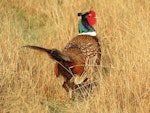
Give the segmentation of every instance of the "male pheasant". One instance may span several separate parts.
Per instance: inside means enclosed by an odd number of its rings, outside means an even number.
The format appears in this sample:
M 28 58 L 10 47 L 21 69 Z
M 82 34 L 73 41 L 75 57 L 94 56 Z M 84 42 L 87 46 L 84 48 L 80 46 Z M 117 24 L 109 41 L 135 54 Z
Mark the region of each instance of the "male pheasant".
M 94 30 L 93 26 L 96 22 L 96 13 L 92 10 L 84 13 L 78 13 L 78 16 L 81 16 L 81 21 L 80 21 L 78 26 L 79 34 L 75 37 L 67 44 L 63 50 L 64 51 L 60 51 L 56 49 L 47 49 L 40 47 L 36 46 L 32 46 L 28 45 L 23 47 L 28 47 L 36 50 L 46 52 L 50 57 L 56 61 L 55 67 L 54 70 L 57 77 L 63 76 L 62 77 L 64 78 L 64 82 L 62 86 L 64 87 L 67 92 L 69 92 L 77 88 L 82 84 L 85 84 L 89 82 L 90 81 L 95 79 L 95 75 L 94 74 L 96 70 L 96 68 L 95 67 L 100 64 L 101 50 L 98 37 L 97 36 L 95 29 Z

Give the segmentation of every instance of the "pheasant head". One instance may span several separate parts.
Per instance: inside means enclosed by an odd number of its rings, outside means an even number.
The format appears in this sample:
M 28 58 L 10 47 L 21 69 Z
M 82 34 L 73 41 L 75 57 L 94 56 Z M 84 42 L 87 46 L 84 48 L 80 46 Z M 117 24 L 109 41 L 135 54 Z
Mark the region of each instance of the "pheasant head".
M 96 33 L 94 27 L 93 29 L 93 25 L 97 24 L 96 23 L 96 13 L 92 10 L 93 11 L 89 11 L 82 14 L 83 13 L 78 13 L 78 16 L 81 16 L 81 19 L 78 26 L 79 34 L 89 34 L 90 35 L 91 33 L 92 36 L 96 36 Z

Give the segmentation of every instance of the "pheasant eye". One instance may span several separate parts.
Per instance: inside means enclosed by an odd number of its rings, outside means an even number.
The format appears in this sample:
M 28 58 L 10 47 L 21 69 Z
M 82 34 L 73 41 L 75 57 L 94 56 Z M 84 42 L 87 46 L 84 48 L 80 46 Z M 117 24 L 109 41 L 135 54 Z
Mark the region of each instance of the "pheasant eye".
M 89 15 L 88 13 L 88 17 L 91 17 L 92 16 L 91 12 Z

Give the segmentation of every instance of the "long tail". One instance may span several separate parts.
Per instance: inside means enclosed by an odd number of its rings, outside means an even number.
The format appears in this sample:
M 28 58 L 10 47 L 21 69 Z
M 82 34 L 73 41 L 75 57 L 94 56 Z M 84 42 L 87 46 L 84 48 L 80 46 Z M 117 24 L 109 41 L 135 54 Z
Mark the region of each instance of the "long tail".
M 71 62 L 71 59 L 67 56 L 63 54 L 63 53 L 58 50 L 54 48 L 55 49 L 48 49 L 41 47 L 36 46 L 26 45 L 27 46 L 22 46 L 25 47 L 30 48 L 38 51 L 45 52 L 53 59 L 59 62 L 63 61 L 70 62 Z

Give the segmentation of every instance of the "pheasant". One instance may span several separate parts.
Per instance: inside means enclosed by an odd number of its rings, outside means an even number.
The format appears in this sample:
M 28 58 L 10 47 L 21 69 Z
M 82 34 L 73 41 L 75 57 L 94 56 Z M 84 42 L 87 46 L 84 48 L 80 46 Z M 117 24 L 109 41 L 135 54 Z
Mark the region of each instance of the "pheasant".
M 79 32 L 77 36 L 76 36 L 66 45 L 62 51 L 59 50 L 54 48 L 52 49 L 48 49 L 41 47 L 28 45 L 23 47 L 27 47 L 36 50 L 40 51 L 45 52 L 50 56 L 50 58 L 56 61 L 55 65 L 54 70 L 56 77 L 58 77 L 62 76 L 64 79 L 64 81 L 62 87 L 68 92 L 69 92 L 80 87 L 81 84 L 86 84 L 95 79 L 95 75 L 94 74 L 96 70 L 96 66 L 100 64 L 101 52 L 101 50 L 98 37 L 94 28 L 93 29 L 93 25 L 95 25 L 96 21 L 96 15 L 95 11 L 92 10 L 84 13 L 78 13 L 78 16 L 82 18 L 81 19 L 79 22 L 78 27 Z

